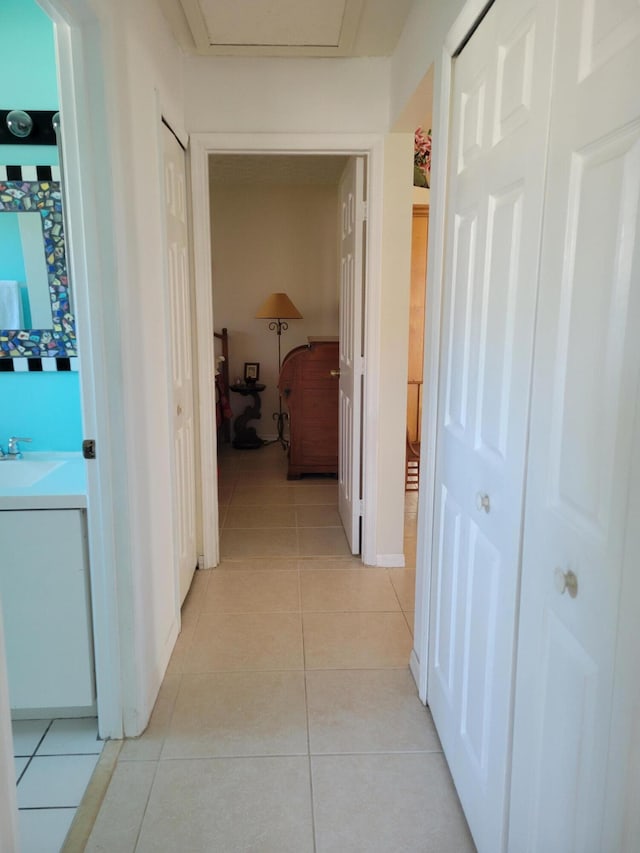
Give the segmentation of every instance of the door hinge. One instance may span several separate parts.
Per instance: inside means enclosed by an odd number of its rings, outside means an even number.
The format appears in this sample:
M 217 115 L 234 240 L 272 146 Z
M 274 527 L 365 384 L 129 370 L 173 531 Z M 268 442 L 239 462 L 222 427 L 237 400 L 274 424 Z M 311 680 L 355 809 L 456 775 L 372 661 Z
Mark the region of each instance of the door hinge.
M 82 443 L 82 453 L 84 458 L 88 460 L 96 459 L 96 441 L 93 439 L 85 439 Z
M 359 499 L 357 503 L 357 509 L 358 513 L 361 517 L 364 516 L 364 501 L 363 499 Z
M 362 201 L 360 207 L 360 215 L 362 220 L 364 221 L 368 220 L 368 202 L 366 201 Z

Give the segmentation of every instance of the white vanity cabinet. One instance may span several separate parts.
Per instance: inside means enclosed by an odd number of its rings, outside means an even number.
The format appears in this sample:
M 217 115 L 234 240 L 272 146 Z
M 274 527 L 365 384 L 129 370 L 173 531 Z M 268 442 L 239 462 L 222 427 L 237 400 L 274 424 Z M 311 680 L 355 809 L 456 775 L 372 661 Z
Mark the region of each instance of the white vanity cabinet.
M 11 709 L 16 710 L 30 709 L 85 708 L 93 705 L 95 696 L 90 598 L 85 511 L 81 509 L 0 510 L 0 599 L 3 611 Z

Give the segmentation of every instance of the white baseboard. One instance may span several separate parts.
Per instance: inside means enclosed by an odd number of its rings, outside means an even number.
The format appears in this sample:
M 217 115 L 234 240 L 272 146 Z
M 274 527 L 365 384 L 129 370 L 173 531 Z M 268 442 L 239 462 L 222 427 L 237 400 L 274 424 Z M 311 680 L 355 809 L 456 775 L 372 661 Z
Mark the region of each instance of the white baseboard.
M 379 567 L 394 568 L 403 568 L 405 565 L 405 558 L 403 553 L 397 554 L 380 554 L 376 555 L 376 560 L 375 565 Z

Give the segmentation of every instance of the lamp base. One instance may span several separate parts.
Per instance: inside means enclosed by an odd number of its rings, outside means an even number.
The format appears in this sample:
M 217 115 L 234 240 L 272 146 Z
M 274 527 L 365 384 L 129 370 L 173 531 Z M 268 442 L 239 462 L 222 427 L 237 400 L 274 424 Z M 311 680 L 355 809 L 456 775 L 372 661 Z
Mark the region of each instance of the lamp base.
M 282 449 L 286 451 L 289 447 L 289 441 L 284 435 L 285 423 L 288 418 L 288 413 L 281 411 L 273 413 L 272 417 L 276 421 L 277 429 L 277 436 L 275 439 L 263 442 L 265 445 L 269 445 L 277 443 L 281 445 Z

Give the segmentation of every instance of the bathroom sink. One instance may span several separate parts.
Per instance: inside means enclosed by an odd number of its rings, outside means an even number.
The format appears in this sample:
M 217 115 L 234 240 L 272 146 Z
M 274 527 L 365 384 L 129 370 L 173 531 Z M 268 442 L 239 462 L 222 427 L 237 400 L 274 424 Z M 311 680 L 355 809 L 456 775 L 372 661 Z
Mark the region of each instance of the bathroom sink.
M 54 460 L 23 460 L 0 461 L 0 489 L 21 488 L 30 488 L 65 462 Z

